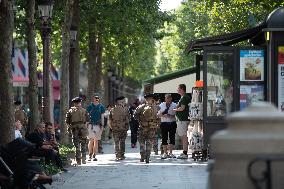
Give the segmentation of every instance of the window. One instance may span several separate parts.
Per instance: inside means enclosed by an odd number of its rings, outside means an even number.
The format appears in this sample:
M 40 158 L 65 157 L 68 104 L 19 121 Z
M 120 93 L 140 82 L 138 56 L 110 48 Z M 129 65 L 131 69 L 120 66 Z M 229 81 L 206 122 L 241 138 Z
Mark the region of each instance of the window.
M 233 57 L 233 53 L 223 52 L 219 53 L 215 52 L 213 53 L 208 53 L 207 56 L 207 116 L 224 116 L 228 113 L 233 111 L 233 90 L 234 90 L 233 86 L 234 70 Z

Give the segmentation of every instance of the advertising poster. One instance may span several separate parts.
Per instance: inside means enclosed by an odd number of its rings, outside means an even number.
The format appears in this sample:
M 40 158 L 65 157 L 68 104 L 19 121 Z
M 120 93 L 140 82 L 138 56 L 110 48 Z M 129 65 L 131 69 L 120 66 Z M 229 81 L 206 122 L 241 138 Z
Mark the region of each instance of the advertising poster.
M 284 46 L 279 46 L 278 49 L 278 64 L 284 64 Z
M 264 81 L 264 50 L 241 50 L 240 53 L 240 81 Z
M 284 46 L 279 46 L 278 49 L 278 109 L 282 112 L 284 112 Z
M 240 85 L 240 110 L 241 110 L 245 108 L 255 102 L 262 101 L 264 101 L 264 86 L 262 85 Z

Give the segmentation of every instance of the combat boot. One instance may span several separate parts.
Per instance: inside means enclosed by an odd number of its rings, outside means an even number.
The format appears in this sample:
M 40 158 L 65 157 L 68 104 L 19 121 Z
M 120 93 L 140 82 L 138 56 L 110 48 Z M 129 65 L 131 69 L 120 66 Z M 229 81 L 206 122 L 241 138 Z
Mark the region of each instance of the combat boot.
M 124 160 L 126 158 L 123 152 L 120 157 L 120 160 Z
M 145 158 L 145 153 L 141 152 L 140 151 L 141 159 L 140 157 L 140 162 L 144 162 Z
M 82 164 L 86 164 L 86 159 L 84 157 L 82 160 Z
M 116 154 L 116 158 L 115 161 L 119 161 L 120 159 L 120 158 L 119 154 Z
M 146 156 L 145 160 L 147 164 L 149 163 L 150 159 L 150 157 L 151 151 L 147 150 L 146 153 L 145 157 Z
M 149 157 L 146 157 L 145 161 L 147 165 L 149 162 Z
M 80 158 L 76 158 L 76 161 L 77 165 L 81 165 L 81 159 Z

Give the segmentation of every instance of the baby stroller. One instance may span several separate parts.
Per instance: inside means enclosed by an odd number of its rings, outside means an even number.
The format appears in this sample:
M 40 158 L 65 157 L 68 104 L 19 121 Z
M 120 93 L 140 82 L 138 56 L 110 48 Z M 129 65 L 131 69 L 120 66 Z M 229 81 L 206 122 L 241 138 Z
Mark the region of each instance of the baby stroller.
M 34 189 L 38 188 L 45 189 L 44 184 L 51 183 L 51 180 L 41 180 L 41 181 L 37 179 L 39 175 L 43 173 L 42 169 L 36 161 L 29 159 L 31 155 L 35 149 L 35 146 L 31 143 L 22 139 L 17 139 L 3 146 L 0 146 L 0 188 L 3 189 L 28 189 L 26 188 Z

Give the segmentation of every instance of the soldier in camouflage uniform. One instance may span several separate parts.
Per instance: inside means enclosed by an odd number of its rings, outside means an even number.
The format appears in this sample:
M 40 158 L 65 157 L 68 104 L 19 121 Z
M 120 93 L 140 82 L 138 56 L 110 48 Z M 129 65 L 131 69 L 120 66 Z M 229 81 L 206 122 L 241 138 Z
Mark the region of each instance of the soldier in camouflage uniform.
M 157 116 L 158 108 L 155 104 L 155 102 L 153 98 L 154 96 L 153 94 L 149 94 L 144 96 L 144 97 L 146 101 L 145 103 L 137 107 L 137 108 L 134 113 L 135 120 L 136 119 L 137 119 L 139 123 L 138 140 L 140 144 L 140 153 L 141 157 L 140 162 L 142 162 L 146 161 L 146 163 L 149 163 L 149 160 L 151 152 L 153 142 L 154 142 L 156 131 L 158 127 L 159 122 L 159 118 Z
M 21 101 L 16 101 L 14 102 L 15 108 L 15 122 L 20 121 L 23 127 L 22 127 L 21 131 L 20 131 L 23 137 L 25 137 L 27 133 L 28 118 L 26 112 L 22 109 L 21 105 Z
M 81 160 L 83 164 L 86 164 L 87 143 L 88 142 L 87 138 L 88 134 L 87 126 L 89 121 L 89 115 L 87 111 L 83 108 L 81 107 L 81 103 L 82 99 L 80 97 L 76 97 L 71 100 L 74 104 L 74 106 L 70 108 L 66 115 L 66 120 L 65 120 L 68 125 L 68 130 L 69 134 L 71 131 L 72 135 L 73 143 L 76 149 L 76 160 L 78 165 L 81 165 Z
M 127 132 L 129 125 L 128 126 L 130 116 L 129 115 L 128 109 L 125 105 L 125 98 L 126 97 L 122 96 L 116 99 L 116 103 L 115 107 L 111 109 L 109 118 L 110 128 L 112 129 L 115 146 L 115 150 L 116 160 L 124 160 L 125 158 L 124 153 L 125 155 L 125 141 L 127 136 Z

